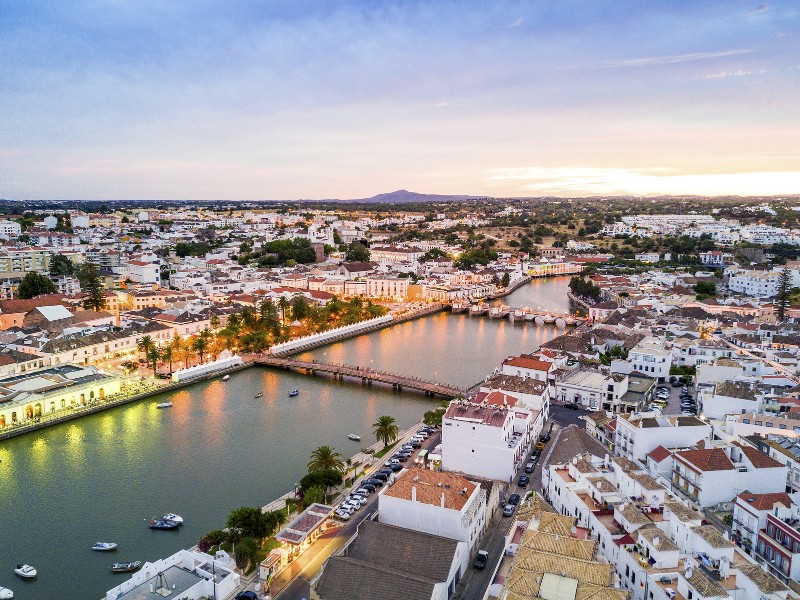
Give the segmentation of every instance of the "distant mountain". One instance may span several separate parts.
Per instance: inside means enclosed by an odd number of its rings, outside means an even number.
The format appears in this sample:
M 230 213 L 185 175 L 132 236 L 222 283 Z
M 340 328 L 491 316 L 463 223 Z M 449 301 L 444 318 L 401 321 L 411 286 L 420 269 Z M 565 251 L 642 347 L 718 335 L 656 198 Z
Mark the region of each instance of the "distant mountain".
M 365 198 L 353 201 L 361 202 L 380 203 L 401 203 L 424 202 L 439 202 L 458 201 L 481 198 L 483 196 L 450 195 L 424 194 L 403 190 L 396 190 L 398 191 L 380 194 L 369 198 Z

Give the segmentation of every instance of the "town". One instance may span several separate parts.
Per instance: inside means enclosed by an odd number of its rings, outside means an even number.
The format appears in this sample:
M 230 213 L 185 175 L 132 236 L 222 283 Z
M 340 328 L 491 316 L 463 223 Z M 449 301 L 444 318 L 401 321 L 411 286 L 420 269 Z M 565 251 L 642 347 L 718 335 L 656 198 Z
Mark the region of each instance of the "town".
M 181 548 L 114 567 L 134 574 L 105 593 L 108 600 L 148 597 L 153 589 L 188 598 L 473 598 L 588 597 L 597 593 L 621 600 L 797 597 L 800 592 L 800 324 L 800 231 L 778 224 L 800 199 L 722 201 L 707 215 L 694 209 L 673 214 L 667 201 L 645 213 L 617 216 L 625 201 L 609 199 L 605 216 L 586 212 L 582 200 L 570 201 L 571 217 L 562 220 L 563 200 L 412 204 L 403 212 L 367 204 L 212 208 L 186 203 L 159 208 L 132 202 L 94 212 L 66 207 L 40 207 L 0 220 L 2 272 L 0 310 L 0 439 L 24 441 L 119 408 L 156 402 L 166 416 L 198 386 L 238 379 L 255 368 L 307 377 L 348 389 L 389 387 L 396 394 L 424 394 L 428 405 L 402 428 L 392 415 L 378 416 L 370 433 L 377 440 L 350 456 L 307 435 L 308 473 L 284 495 L 243 507 L 200 526 L 206 533 Z M 346 365 L 307 352 L 437 317 L 448 321 L 481 323 L 497 331 L 541 331 L 541 343 L 518 348 L 466 382 L 361 364 Z M 519 294 L 564 281 L 562 304 L 516 302 Z M 155 528 L 190 527 L 172 513 L 150 523 Z M 52 565 L 37 564 L 42 583 Z

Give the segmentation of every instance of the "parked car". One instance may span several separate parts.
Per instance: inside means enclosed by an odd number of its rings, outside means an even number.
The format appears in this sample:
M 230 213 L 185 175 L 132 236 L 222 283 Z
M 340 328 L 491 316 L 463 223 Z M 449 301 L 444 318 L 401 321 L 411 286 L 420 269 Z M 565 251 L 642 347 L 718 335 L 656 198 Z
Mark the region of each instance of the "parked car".
M 531 460 L 526 464 L 525 469 L 524 469 L 526 473 L 533 473 L 533 472 L 535 468 L 536 462 L 535 460 Z
M 529 477 L 526 475 L 521 475 L 518 481 L 518 485 L 521 487 L 527 487 L 527 486 L 529 482 Z
M 372 475 L 373 480 L 374 479 L 378 479 L 384 482 L 388 479 L 388 474 L 386 473 L 381 472 L 377 472 Z
M 344 521 L 350 520 L 349 519 L 351 515 L 351 514 L 347 512 L 340 509 L 337 509 L 334 513 L 338 518 Z
M 651 404 L 647 406 L 647 410 L 653 412 L 662 412 L 663 410 L 662 406 L 655 404 Z
M 515 493 L 509 496 L 508 502 L 511 504 L 516 505 L 519 503 L 520 499 L 520 495 Z
M 575 403 L 567 403 L 563 405 L 565 408 L 573 410 L 577 410 L 579 409 L 579 405 Z
M 372 490 L 368 489 L 364 486 L 360 486 L 356 491 L 358 494 L 367 495 L 373 492 L 374 490 L 374 486 Z
M 410 455 L 404 454 L 400 454 L 396 460 L 397 460 L 401 463 L 405 462 L 408 460 L 409 456 Z
M 671 382 L 671 386 L 674 388 L 678 387 L 682 387 L 683 384 L 678 380 L 675 380 Z
M 413 448 L 417 449 L 421 447 L 421 442 L 417 440 L 413 440 L 411 444 Z
M 403 468 L 403 466 L 401 464 L 397 463 L 396 464 L 392 464 L 391 467 L 392 472 L 398 472 L 402 470 Z
M 489 556 L 487 550 L 479 550 L 474 561 L 473 566 L 477 569 L 481 570 L 485 568 L 488 562 L 488 558 Z
M 374 486 L 375 488 L 382 487 L 384 482 L 381 480 L 377 478 L 369 478 L 363 483 Z
M 368 482 L 363 482 L 359 490 L 363 488 L 364 489 L 368 491 L 370 493 L 374 492 L 376 490 L 376 486 Z
M 541 452 L 539 449 L 534 449 L 532 453 L 531 454 L 531 458 L 537 458 L 540 456 Z
M 235 600 L 257 600 L 258 598 L 257 593 L 247 590 L 249 591 L 243 591 L 239 593 L 235 596 Z
M 513 515 L 515 509 L 515 505 L 509 503 L 507 504 L 506 504 L 503 510 L 503 515 L 504 517 L 508 517 Z
M 391 469 L 387 467 L 383 467 L 376 472 L 380 473 L 383 473 L 387 475 L 387 476 L 391 474 Z

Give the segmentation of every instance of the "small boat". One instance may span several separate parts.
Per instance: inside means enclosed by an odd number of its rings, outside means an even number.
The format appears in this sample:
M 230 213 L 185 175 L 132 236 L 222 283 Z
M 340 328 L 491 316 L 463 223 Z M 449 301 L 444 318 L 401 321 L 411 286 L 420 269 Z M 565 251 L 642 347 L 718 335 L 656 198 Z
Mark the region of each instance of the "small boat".
M 263 397 L 263 392 L 260 392 L 255 394 L 254 398 L 258 398 Z
M 176 522 L 162 519 L 154 519 L 150 521 L 148 527 L 151 529 L 168 530 L 172 530 L 178 528 L 181 524 Z
M 299 394 L 299 390 L 298 389 L 294 389 L 288 392 L 289 397 L 294 397 L 298 395 Z
M 0 586 L 0 600 L 8 600 L 12 599 L 14 595 L 12 590 L 9 589 L 4 587 Z
M 184 519 L 179 515 L 172 513 L 168 513 L 162 517 L 162 520 L 167 521 L 169 521 L 177 523 L 180 525 L 184 523 Z
M 114 563 L 111 567 L 111 571 L 114 573 L 125 573 L 129 572 L 134 571 L 140 568 L 142 564 L 141 561 L 135 561 L 131 562 L 120 562 Z
M 159 403 L 155 406 L 160 409 L 164 408 L 168 408 L 173 406 L 173 403 L 171 402 L 162 402 L 164 403 Z
M 361 441 L 361 437 L 355 434 L 350 433 L 348 436 L 349 439 L 355 441 Z
M 222 381 L 228 381 L 230 379 L 230 375 L 228 374 L 226 374 L 226 375 L 222 377 Z
M 117 549 L 117 544 L 112 542 L 96 542 L 91 549 L 95 551 L 111 551 Z
M 18 564 L 14 570 L 17 575 L 24 578 L 32 578 L 36 577 L 37 573 L 36 569 L 29 565 L 25 564 Z

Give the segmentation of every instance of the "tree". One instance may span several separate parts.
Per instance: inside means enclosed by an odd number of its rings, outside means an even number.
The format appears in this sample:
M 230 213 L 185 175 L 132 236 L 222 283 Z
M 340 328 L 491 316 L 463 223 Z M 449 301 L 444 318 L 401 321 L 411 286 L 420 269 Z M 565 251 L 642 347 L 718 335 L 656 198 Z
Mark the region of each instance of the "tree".
M 326 494 L 325 489 L 319 486 L 315 486 L 308 489 L 304 490 L 303 503 L 306 508 L 311 505 L 315 503 L 323 504 L 325 500 Z
M 447 410 L 448 404 L 445 400 L 438 408 L 424 412 L 423 419 L 424 424 L 433 427 L 441 427 L 443 417 Z
M 373 425 L 375 436 L 378 441 L 383 441 L 385 448 L 397 439 L 399 433 L 399 429 L 394 418 L 390 416 L 380 416 L 376 422 Z
M 50 276 L 53 277 L 69 276 L 75 274 L 75 265 L 68 257 L 60 254 L 55 254 L 50 257 L 49 272 Z
M 146 351 L 146 358 L 152 365 L 154 376 L 157 371 L 157 362 L 161 359 L 162 355 L 161 350 L 156 346 L 154 345 Z
M 281 310 L 281 325 L 285 325 L 287 309 L 290 307 L 290 302 L 285 296 L 281 296 L 278 302 L 278 304 Z
M 270 523 L 265 512 L 264 514 L 259 507 L 240 507 L 232 511 L 229 515 L 226 524 L 228 528 L 237 529 L 243 537 L 250 537 L 258 540 L 262 539 L 270 534 Z
M 254 561 L 258 550 L 258 544 L 253 538 L 245 537 L 235 544 L 234 551 L 234 559 L 237 565 L 240 569 L 245 570 L 250 563 Z
M 91 263 L 85 263 L 79 270 L 78 277 L 82 289 L 87 295 L 83 302 L 83 307 L 89 309 L 100 311 L 106 307 L 106 301 L 103 290 L 103 286 L 96 267 Z
M 504 273 L 500 280 L 500 285 L 505 288 L 509 287 L 510 281 L 510 276 L 508 272 L 504 272 Z
M 777 316 L 779 321 L 784 321 L 786 317 L 786 311 L 790 304 L 791 286 L 791 271 L 786 267 L 781 270 L 778 282 L 778 286 L 775 303 L 777 311 Z
M 343 473 L 345 470 L 345 464 L 340 453 L 336 452 L 329 446 L 325 445 L 317 448 L 310 455 L 311 459 L 307 465 L 309 472 L 328 469 L 333 469 Z
M 700 281 L 695 284 L 694 289 L 698 296 L 702 296 L 704 298 L 708 297 L 712 297 L 716 295 L 716 285 L 714 282 L 706 281 Z
M 151 347 L 154 347 L 154 342 L 151 336 L 145 335 L 140 338 L 136 341 L 137 350 L 145 355 L 146 360 L 147 358 L 147 354 Z
M 57 291 L 56 287 L 52 281 L 47 277 L 38 273 L 32 272 L 28 272 L 21 281 L 18 288 L 17 293 L 19 299 L 28 299 L 45 294 L 51 294 Z
M 365 245 L 359 242 L 352 242 L 348 247 L 346 255 L 346 260 L 352 262 L 365 262 L 370 260 L 370 251 Z
M 169 368 L 169 373 L 172 373 L 172 363 L 175 357 L 175 352 L 174 348 L 172 344 L 170 344 L 163 348 L 161 352 L 161 360 L 168 362 Z
M 326 469 L 311 471 L 300 480 L 300 489 L 307 490 L 314 487 L 323 487 L 326 495 L 330 487 L 334 487 L 342 484 L 343 480 L 343 475 L 340 470 L 332 469 Z
M 200 362 L 203 362 L 204 355 L 207 351 L 209 346 L 210 331 L 208 329 L 204 329 L 193 339 L 192 344 L 192 348 L 199 356 Z

